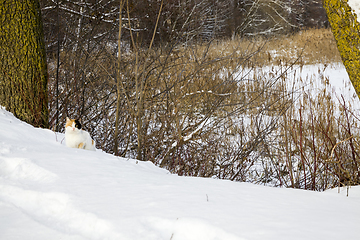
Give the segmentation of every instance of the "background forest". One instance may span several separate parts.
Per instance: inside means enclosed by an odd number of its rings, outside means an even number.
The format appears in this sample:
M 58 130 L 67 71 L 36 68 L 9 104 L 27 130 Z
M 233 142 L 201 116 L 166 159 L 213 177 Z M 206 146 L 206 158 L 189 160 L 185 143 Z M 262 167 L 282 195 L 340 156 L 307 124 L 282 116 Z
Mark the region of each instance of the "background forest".
M 49 82 L 50 127 L 62 132 L 66 116 L 80 118 L 97 143 L 98 148 L 118 156 L 150 161 L 179 175 L 210 177 L 263 184 L 317 190 L 322 190 L 342 184 L 351 185 L 360 183 L 359 133 L 358 126 L 359 117 L 344 99 L 335 99 L 327 90 L 327 79 L 322 79 L 323 90 L 305 94 L 304 87 L 315 80 L 309 78 L 306 83 L 292 77 L 306 65 L 322 63 L 319 72 L 331 64 L 341 62 L 321 1 L 251 0 L 182 0 L 174 1 L 80 0 L 76 1 L 42 0 L 41 4 L 48 62 Z

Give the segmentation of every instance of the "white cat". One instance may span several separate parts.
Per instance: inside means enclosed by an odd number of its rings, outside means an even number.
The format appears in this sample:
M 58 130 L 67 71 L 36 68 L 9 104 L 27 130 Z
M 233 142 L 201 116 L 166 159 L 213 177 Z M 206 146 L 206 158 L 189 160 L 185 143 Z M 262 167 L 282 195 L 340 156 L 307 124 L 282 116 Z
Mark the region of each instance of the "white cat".
M 87 131 L 81 129 L 82 127 L 78 119 L 69 119 L 67 116 L 66 120 L 65 131 L 65 137 L 66 145 L 67 147 L 83 149 L 95 151 L 95 142 Z

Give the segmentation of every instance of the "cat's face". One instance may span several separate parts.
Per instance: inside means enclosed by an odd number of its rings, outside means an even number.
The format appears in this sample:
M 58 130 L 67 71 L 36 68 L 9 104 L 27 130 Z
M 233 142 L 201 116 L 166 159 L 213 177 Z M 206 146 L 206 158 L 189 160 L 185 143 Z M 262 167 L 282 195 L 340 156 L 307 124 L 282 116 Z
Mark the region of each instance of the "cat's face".
M 82 127 L 78 119 L 69 119 L 67 116 L 66 120 L 66 124 L 65 127 L 66 131 L 76 132 L 80 131 L 80 130 Z

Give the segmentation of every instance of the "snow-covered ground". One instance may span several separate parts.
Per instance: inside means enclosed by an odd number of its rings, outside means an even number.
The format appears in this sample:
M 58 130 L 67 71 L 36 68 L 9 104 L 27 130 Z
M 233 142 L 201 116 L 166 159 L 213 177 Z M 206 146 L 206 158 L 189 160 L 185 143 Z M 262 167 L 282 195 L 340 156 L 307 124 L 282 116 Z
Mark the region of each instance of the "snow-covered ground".
M 360 186 L 350 188 L 348 198 L 345 189 L 335 189 L 324 192 L 319 192 L 259 186 L 251 184 L 212 179 L 181 177 L 170 174 L 165 170 L 155 167 L 152 163 L 114 157 L 99 150 L 95 152 L 68 148 L 64 144 L 64 135 L 47 130 L 35 128 L 17 119 L 10 113 L 0 107 L 0 240 L 83 240 L 87 239 L 102 240 L 232 240 L 240 239 L 258 240 L 304 240 L 359 239 L 360 213 Z M 333 86 L 351 97 L 352 93 L 347 91 L 347 83 L 342 84 L 347 77 L 345 71 L 328 68 L 329 77 L 339 84 Z
M 280 68 L 277 66 L 269 66 L 259 69 L 263 74 L 268 75 L 269 79 L 271 75 L 278 76 L 283 72 L 286 71 L 286 79 L 288 87 L 288 90 L 292 90 L 297 92 L 310 94 L 314 96 L 325 89 L 329 93 L 333 96 L 336 103 L 344 97 L 345 101 L 352 106 L 354 110 L 360 110 L 360 101 L 352 85 L 345 68 L 342 63 L 334 63 L 330 64 L 325 64 L 305 65 L 301 66 L 295 65 L 291 67 L 284 67 Z

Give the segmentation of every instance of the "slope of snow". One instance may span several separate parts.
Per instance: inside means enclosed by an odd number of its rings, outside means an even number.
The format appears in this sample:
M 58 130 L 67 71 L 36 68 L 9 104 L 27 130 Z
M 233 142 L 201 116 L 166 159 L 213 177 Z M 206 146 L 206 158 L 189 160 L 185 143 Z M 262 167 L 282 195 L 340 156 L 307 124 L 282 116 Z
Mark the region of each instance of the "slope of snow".
M 211 179 L 183 177 L 169 174 L 166 170 L 155 167 L 152 163 L 114 157 L 99 150 L 95 152 L 68 148 L 64 144 L 64 135 L 47 130 L 35 128 L 17 119 L 10 113 L 0 107 L 0 239 L 13 240 L 46 240 L 50 239 L 73 240 L 127 240 L 238 240 L 242 239 L 259 240 L 342 239 L 352 240 L 359 239 L 360 211 L 360 187 L 352 187 L 349 191 L 349 197 L 346 197 L 346 189 L 341 189 L 341 195 L 336 189 L 321 193 L 299 190 L 264 187 L 250 184 Z

